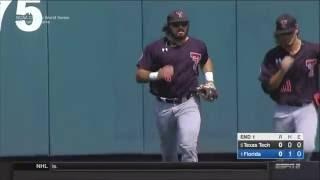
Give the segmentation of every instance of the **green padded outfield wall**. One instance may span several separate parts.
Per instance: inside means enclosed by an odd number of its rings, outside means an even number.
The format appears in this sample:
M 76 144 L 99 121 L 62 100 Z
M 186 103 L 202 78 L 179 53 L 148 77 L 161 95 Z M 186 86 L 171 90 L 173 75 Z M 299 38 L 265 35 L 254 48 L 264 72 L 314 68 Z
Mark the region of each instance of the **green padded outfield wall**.
M 3 21 L 0 36 L 0 152 L 2 156 L 29 155 L 46 155 L 49 153 L 48 138 L 48 87 L 48 67 L 47 26 L 42 26 L 34 33 L 29 33 L 19 30 L 15 23 L 17 6 L 17 2 L 13 1 L 8 7 L 3 17 Z M 31 4 L 39 9 L 44 14 L 46 14 L 47 3 Z
M 50 1 L 48 11 L 50 16 L 59 15 L 70 16 L 70 21 L 58 22 L 49 26 L 49 79 L 50 91 L 49 96 L 50 104 L 50 138 L 52 155 L 75 154 L 133 153 L 143 152 L 143 129 L 142 98 L 141 87 L 135 83 L 135 64 L 141 53 L 142 42 L 141 1 L 82 1 L 74 2 Z
M 40 10 L 44 18 L 43 24 L 34 32 L 23 32 L 15 24 L 18 1 L 12 1 L 4 13 L 0 37 L 0 156 L 63 155 L 107 154 L 128 153 L 159 153 L 159 142 L 153 112 L 154 98 L 149 94 L 148 86 L 135 83 L 135 67 L 143 47 L 162 36 L 161 29 L 169 12 L 178 8 L 186 10 L 191 22 L 190 35 L 204 41 L 207 45 L 209 54 L 213 59 L 216 67 L 215 78 L 220 96 L 216 103 L 202 103 L 202 122 L 199 143 L 199 151 L 205 153 L 236 152 L 236 132 L 270 132 L 272 127 L 273 102 L 262 92 L 258 79 L 260 64 L 266 51 L 274 45 L 272 37 L 275 18 L 283 12 L 288 12 L 297 17 L 301 30 L 301 38 L 319 43 L 319 1 L 253 1 L 231 0 L 181 1 L 133 0 L 123 1 L 101 0 L 90 1 L 80 0 L 41 0 L 41 2 L 27 4 Z M 316 149 L 319 151 L 319 142 Z

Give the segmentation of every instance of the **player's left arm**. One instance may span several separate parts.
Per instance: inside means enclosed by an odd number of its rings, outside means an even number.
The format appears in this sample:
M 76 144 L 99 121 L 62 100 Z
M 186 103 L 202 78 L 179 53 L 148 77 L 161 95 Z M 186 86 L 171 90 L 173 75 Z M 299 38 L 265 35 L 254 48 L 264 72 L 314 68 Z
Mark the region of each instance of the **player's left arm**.
M 212 60 L 208 54 L 207 46 L 204 42 L 202 45 L 202 57 L 199 63 L 202 70 L 205 76 L 206 82 L 207 85 L 214 86 L 214 89 L 216 89 L 214 85 L 214 76 L 213 78 L 214 65 Z
M 208 58 L 205 64 L 201 65 L 201 67 L 204 73 L 209 72 L 213 72 L 214 65 L 211 59 L 212 58 Z
M 203 43 L 202 56 L 202 57 L 199 64 L 205 76 L 206 82 L 204 85 L 200 85 L 197 89 L 198 93 L 205 99 L 211 101 L 212 101 L 218 98 L 218 95 L 215 84 L 214 83 L 214 75 L 213 77 L 214 69 L 214 65 L 212 59 L 209 57 L 206 45 L 207 44 Z
M 214 79 L 213 75 L 214 67 L 213 60 L 212 62 L 211 58 L 208 58 L 206 62 L 205 63 L 200 65 L 203 72 L 205 76 L 206 82 L 208 83 L 212 83 L 214 87 Z

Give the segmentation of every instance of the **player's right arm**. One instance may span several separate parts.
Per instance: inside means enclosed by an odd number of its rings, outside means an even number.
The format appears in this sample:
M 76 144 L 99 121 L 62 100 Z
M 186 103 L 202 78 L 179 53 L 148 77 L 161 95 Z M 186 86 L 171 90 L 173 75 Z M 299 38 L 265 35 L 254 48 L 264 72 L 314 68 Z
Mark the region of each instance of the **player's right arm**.
M 152 51 L 150 47 L 146 47 L 137 65 L 136 78 L 136 82 L 141 83 L 147 83 L 151 81 L 164 80 L 168 82 L 171 82 L 173 74 L 174 74 L 174 70 L 172 65 L 166 65 L 160 68 L 156 68 L 154 64 L 154 58 L 152 54 Z
M 146 83 L 152 81 L 160 80 L 162 79 L 168 82 L 171 82 L 174 71 L 173 66 L 169 65 L 167 65 L 161 68 L 157 71 L 156 72 L 152 72 L 148 70 L 142 68 L 138 68 L 136 74 L 136 81 L 139 83 Z
M 150 76 L 153 75 L 151 70 L 153 69 L 153 60 L 152 51 L 150 47 L 151 46 L 147 46 L 144 50 L 136 66 L 137 66 L 136 75 L 136 82 L 141 83 L 147 83 L 151 80 Z
M 285 72 L 281 69 L 280 69 L 270 78 L 269 83 L 267 87 L 268 92 L 269 91 L 272 91 L 278 88 L 280 85 L 285 75 Z
M 150 78 L 149 78 L 151 71 L 140 68 L 138 68 L 136 72 L 136 82 L 141 83 L 145 83 L 149 82 Z
M 285 75 L 288 71 L 292 65 L 294 61 L 294 59 L 290 56 L 285 56 L 281 62 L 280 66 L 281 65 L 279 70 L 273 75 L 271 77 L 269 81 L 269 83 L 268 90 L 272 91 L 278 88 L 279 88 L 280 85 Z
M 259 79 L 261 82 L 262 88 L 265 92 L 269 94 L 278 88 L 283 80 L 287 72 L 291 67 L 294 61 L 292 57 L 288 56 L 284 57 L 281 61 L 281 63 L 274 61 L 275 57 L 271 56 L 271 57 L 267 54 L 261 66 L 261 70 Z

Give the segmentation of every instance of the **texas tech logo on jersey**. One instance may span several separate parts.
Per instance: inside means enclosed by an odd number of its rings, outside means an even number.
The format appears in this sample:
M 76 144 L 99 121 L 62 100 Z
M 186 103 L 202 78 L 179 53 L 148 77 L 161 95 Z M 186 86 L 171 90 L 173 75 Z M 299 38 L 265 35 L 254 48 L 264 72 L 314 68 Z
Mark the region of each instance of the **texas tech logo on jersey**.
M 305 64 L 309 71 L 308 76 L 309 77 L 313 77 L 314 75 L 314 68 L 317 63 L 317 59 L 306 59 Z
M 201 59 L 201 54 L 199 53 L 194 52 L 190 52 L 190 56 L 192 60 L 193 61 L 194 61 L 193 69 L 195 72 L 199 72 L 197 71 L 198 67 L 197 69 L 199 63 Z
M 201 54 L 199 53 L 194 52 L 190 52 L 190 56 L 193 61 L 197 64 L 198 64 L 201 59 Z

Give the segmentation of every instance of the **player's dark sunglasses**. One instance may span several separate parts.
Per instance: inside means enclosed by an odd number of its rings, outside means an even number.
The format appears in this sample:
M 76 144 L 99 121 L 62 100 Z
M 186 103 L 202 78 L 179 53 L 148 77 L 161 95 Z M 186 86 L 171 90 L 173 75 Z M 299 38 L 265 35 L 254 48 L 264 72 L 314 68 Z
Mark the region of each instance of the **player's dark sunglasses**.
M 277 38 L 292 36 L 294 33 L 295 32 L 288 32 L 286 33 L 276 34 L 275 32 L 274 37 Z
M 170 25 L 177 28 L 178 27 L 183 26 L 181 27 L 186 27 L 188 24 L 188 22 L 174 22 L 170 23 Z

